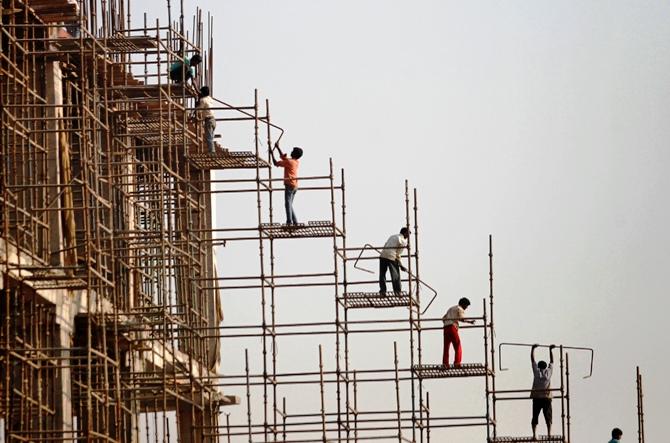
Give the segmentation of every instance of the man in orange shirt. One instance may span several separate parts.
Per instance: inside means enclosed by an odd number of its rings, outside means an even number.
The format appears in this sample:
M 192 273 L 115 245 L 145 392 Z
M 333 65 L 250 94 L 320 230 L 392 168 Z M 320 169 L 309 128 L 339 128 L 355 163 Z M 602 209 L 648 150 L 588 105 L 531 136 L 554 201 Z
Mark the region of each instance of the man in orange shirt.
M 282 152 L 277 142 L 275 146 L 280 155 L 280 159 L 278 162 L 274 156 L 274 149 L 272 152 L 272 159 L 275 166 L 284 168 L 285 199 L 286 221 L 286 225 L 297 225 L 298 221 L 293 208 L 293 202 L 298 186 L 298 176 L 299 160 L 303 154 L 303 150 L 298 147 L 294 147 L 291 153 L 290 157 L 286 154 Z

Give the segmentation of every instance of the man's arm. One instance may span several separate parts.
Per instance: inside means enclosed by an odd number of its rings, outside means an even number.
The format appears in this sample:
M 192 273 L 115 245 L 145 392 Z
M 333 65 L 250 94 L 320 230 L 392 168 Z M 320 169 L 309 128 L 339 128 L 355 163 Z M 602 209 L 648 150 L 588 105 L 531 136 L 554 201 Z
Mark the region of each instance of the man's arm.
M 550 364 L 552 364 L 553 366 L 554 361 L 553 350 L 556 346 L 552 344 L 549 348 L 550 356 Z
M 472 319 L 465 319 L 465 312 L 462 310 L 458 312 L 460 317 L 459 320 L 465 322 L 465 323 L 474 324 L 476 320 Z
M 534 355 L 535 349 L 539 346 L 538 344 L 534 344 L 531 349 L 531 361 L 534 369 L 536 365 L 536 363 Z
M 188 114 L 188 118 L 189 122 L 192 122 L 196 120 L 197 118 L 197 109 L 199 109 L 200 105 L 200 101 L 198 98 L 198 101 L 196 103 L 195 109 L 191 110 Z
M 271 154 L 274 166 L 280 166 L 280 164 L 276 159 L 274 153 L 275 148 L 279 153 L 280 157 L 284 155 L 282 151 L 279 146 L 278 142 L 276 142 L 272 151 L 271 149 Z

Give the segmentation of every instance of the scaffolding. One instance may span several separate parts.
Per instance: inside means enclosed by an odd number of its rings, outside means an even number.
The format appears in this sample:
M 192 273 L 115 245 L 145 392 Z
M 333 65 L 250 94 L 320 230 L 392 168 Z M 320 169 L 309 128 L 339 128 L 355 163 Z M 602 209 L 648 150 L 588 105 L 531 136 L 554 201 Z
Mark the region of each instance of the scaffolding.
M 402 257 L 405 291 L 385 294 L 369 289 L 379 283 L 365 264 L 377 262 L 382 245 L 350 244 L 347 239 L 345 173 L 330 161 L 322 175 L 300 176 L 300 198 L 310 199 L 322 216 L 293 226 L 282 225 L 275 202 L 284 191 L 283 179 L 273 175 L 273 148 L 285 131 L 270 120 L 270 104 L 255 91 L 247 104 L 236 106 L 220 100 L 213 110 L 226 135 L 233 126 L 251 132 L 253 146 L 238 150 L 216 143 L 216 152 L 207 152 L 204 127 L 195 114 L 198 87 L 213 84 L 212 18 L 197 10 L 190 32 L 185 27 L 183 9 L 175 21 L 168 3 L 168 26 L 146 21 L 134 28 L 126 0 L 1 0 L 0 111 L 2 122 L 0 286 L 0 418 L 6 441 L 212 442 L 251 441 L 311 442 L 380 440 L 406 442 L 442 441 L 451 428 L 478 428 L 489 442 L 528 441 L 528 437 L 499 437 L 496 404 L 529 390 L 501 390 L 496 384 L 492 237 L 488 239 L 488 296 L 475 305 L 474 325 L 460 325 L 463 336 L 482 338 L 472 361 L 455 368 L 433 363 L 424 350 L 427 334 L 442 334 L 442 318 L 425 315 L 438 293 L 420 277 L 418 192 L 405 181 L 402 225 L 412 232 Z M 459 382 L 481 403 L 475 412 L 445 413 L 429 397 Z M 214 200 L 233 197 L 254 205 L 248 222 L 214 225 Z M 560 347 L 562 433 L 544 440 L 570 442 L 568 354 Z M 281 259 L 298 242 L 311 245 L 327 267 L 299 272 L 290 264 L 311 256 Z M 236 248 L 254 259 L 242 274 L 216 272 L 215 247 L 226 257 Z M 303 310 L 323 313 L 323 320 L 285 318 L 285 296 L 308 293 L 310 297 Z M 227 302 L 240 295 L 253 320 L 222 325 L 221 294 Z M 167 73 L 178 63 L 185 79 L 188 59 L 198 52 L 205 62 L 191 81 L 173 82 Z M 222 372 L 222 351 L 245 362 L 240 371 Z M 278 351 L 292 339 L 307 340 L 286 359 Z M 365 337 L 382 337 L 387 348 L 368 350 Z M 244 420 L 226 413 L 225 406 L 237 404 Z M 383 408 L 374 407 L 378 395 L 390 398 Z M 231 214 L 239 210 L 234 205 L 224 204 Z
M 258 261 L 252 273 L 246 267 L 244 275 L 233 275 L 230 270 L 215 280 L 216 287 L 228 300 L 245 293 L 245 310 L 259 313 L 254 322 L 220 326 L 212 334 L 224 341 L 224 349 L 240 350 L 251 340 L 259 340 L 258 355 L 245 348 L 243 370 L 216 376 L 218 385 L 246 397 L 244 422 L 228 418 L 211 434 L 237 441 L 265 441 L 306 442 L 387 440 L 429 442 L 431 432 L 453 427 L 482 427 L 490 439 L 495 437 L 494 401 L 495 371 L 493 365 L 495 354 L 492 317 L 493 301 L 492 250 L 489 254 L 490 296 L 482 302 L 482 314 L 471 318 L 479 324 L 461 327 L 465 335 L 480 330 L 483 344 L 478 362 L 464 364 L 458 369 L 424 362 L 422 335 L 442 331 L 442 319 L 422 316 L 438 294 L 420 279 L 418 244 L 419 232 L 417 191 L 406 182 L 404 199 L 405 219 L 401 224 L 414 232 L 402 259 L 408 275 L 402 280 L 407 290 L 397 293 L 382 294 L 369 291 L 369 286 L 378 283 L 377 279 L 361 278 L 362 272 L 374 273 L 364 267 L 364 263 L 377 261 L 381 246 L 351 245 L 347 242 L 345 175 L 343 170 L 336 171 L 331 160 L 326 174 L 300 177 L 300 199 L 314 193 L 313 200 L 330 202 L 321 208 L 324 220 L 312 220 L 293 226 L 278 224 L 273 196 L 283 193 L 283 179 L 273 177 L 273 128 L 284 131 L 270 123 L 268 101 L 261 117 L 256 94 L 253 104 L 254 114 L 234 119 L 237 124 L 248 119 L 252 126 L 256 157 L 266 159 L 236 178 L 212 179 L 212 193 L 224 198 L 229 197 L 255 199 L 256 218 L 241 226 L 225 226 L 214 229 L 215 243 L 246 250 L 251 255 L 257 248 Z M 478 415 L 454 416 L 431 413 L 426 383 L 450 378 L 482 380 L 479 392 L 486 405 Z M 401 333 L 400 338 L 389 345 L 386 364 L 370 368 L 356 368 L 349 357 L 357 337 L 370 334 L 383 335 Z M 302 264 L 280 271 L 279 255 L 298 241 L 321 245 L 315 253 L 332 254 L 329 267 L 308 272 L 295 272 Z M 325 320 L 280 321 L 280 301 L 302 290 L 309 290 L 312 305 L 330 312 Z M 318 337 L 311 370 L 281 370 L 287 363 L 278 357 L 285 340 Z M 362 391 L 370 386 L 385 386 L 395 393 L 395 408 L 367 409 Z M 383 320 L 368 313 L 384 310 L 392 316 Z M 210 169 L 225 169 L 226 165 L 211 165 Z M 427 302 L 421 302 L 425 290 Z M 335 357 L 328 360 L 326 351 Z M 299 259 L 291 255 L 291 262 Z M 311 402 L 315 407 L 304 407 Z
M 212 79 L 211 17 L 203 24 L 202 11 L 197 12 L 191 32 L 185 31 L 183 16 L 166 26 L 148 24 L 132 29 L 128 2 L 121 0 L 51 1 L 3 0 L 0 7 L 2 52 L 0 56 L 1 163 L 1 254 L 0 413 L 6 441 L 150 441 L 154 440 L 203 441 L 203 430 L 218 423 L 220 407 L 238 402 L 212 383 L 220 360 L 218 339 L 203 337 L 202 330 L 219 325 L 222 315 L 217 293 L 202 283 L 215 275 L 211 239 L 211 202 L 208 190 L 209 172 L 188 159 L 203 150 L 203 125 L 189 117 L 195 106 L 195 89 Z M 167 77 L 170 64 L 198 52 L 206 59 L 193 82 L 172 83 Z

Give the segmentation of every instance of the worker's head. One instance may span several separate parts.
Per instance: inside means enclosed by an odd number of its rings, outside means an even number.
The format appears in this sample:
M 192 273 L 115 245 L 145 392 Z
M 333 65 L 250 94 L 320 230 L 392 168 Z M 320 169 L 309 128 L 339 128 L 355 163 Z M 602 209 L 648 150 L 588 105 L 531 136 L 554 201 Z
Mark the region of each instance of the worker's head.
M 200 96 L 202 97 L 206 97 L 210 95 L 210 90 L 208 86 L 202 86 L 200 89 Z
M 544 361 L 542 360 L 538 362 L 537 365 L 540 370 L 543 370 L 547 368 L 547 363 Z
M 195 66 L 202 62 L 202 59 L 199 53 L 197 52 L 190 58 L 189 63 L 190 66 Z
M 613 439 L 620 440 L 623 434 L 622 430 L 618 428 L 614 428 L 611 433 Z
M 407 227 L 403 227 L 400 231 L 400 233 L 406 240 L 409 236 L 410 232 L 408 228 Z
M 470 305 L 471 303 L 468 298 L 463 297 L 463 298 L 460 299 L 458 305 L 463 309 L 467 309 Z
M 296 159 L 296 160 L 301 158 L 303 154 L 303 150 L 299 147 L 294 147 L 292 150 L 291 154 L 291 158 Z

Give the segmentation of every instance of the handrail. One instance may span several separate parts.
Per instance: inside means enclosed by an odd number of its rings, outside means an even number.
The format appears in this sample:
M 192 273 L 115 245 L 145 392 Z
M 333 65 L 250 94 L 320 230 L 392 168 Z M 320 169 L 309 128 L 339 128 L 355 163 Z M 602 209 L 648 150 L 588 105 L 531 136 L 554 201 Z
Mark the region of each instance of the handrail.
M 568 346 L 559 345 L 554 347 L 559 347 L 562 349 L 571 349 L 579 351 L 590 351 L 590 373 L 582 378 L 586 379 L 591 377 L 593 372 L 594 350 L 593 348 Z M 531 347 L 535 344 L 523 343 L 516 343 L 507 342 L 499 344 L 499 369 L 504 372 L 510 368 L 503 368 L 502 363 L 502 346 L 516 346 Z M 537 347 L 549 347 L 550 345 L 541 344 Z
M 245 111 L 229 104 L 212 96 L 215 101 L 231 109 L 233 109 L 249 117 L 256 118 L 255 115 Z M 267 118 L 263 119 L 264 118 L 259 118 L 262 122 L 272 127 L 281 131 L 279 137 L 275 142 L 276 144 L 280 141 L 284 134 L 285 130 L 281 127 L 267 121 Z
M 426 283 L 411 273 L 406 269 L 402 267 L 403 270 L 409 274 L 410 278 L 413 278 L 433 292 L 433 296 L 431 300 L 426 307 L 421 313 L 421 315 L 425 314 L 436 298 L 438 294 L 436 290 Z M 381 253 L 379 249 L 371 245 L 366 243 L 360 252 L 357 258 L 354 263 L 354 268 L 373 274 L 375 272 L 362 267 L 358 267 L 358 263 L 364 252 L 368 249 L 373 249 L 378 252 Z

